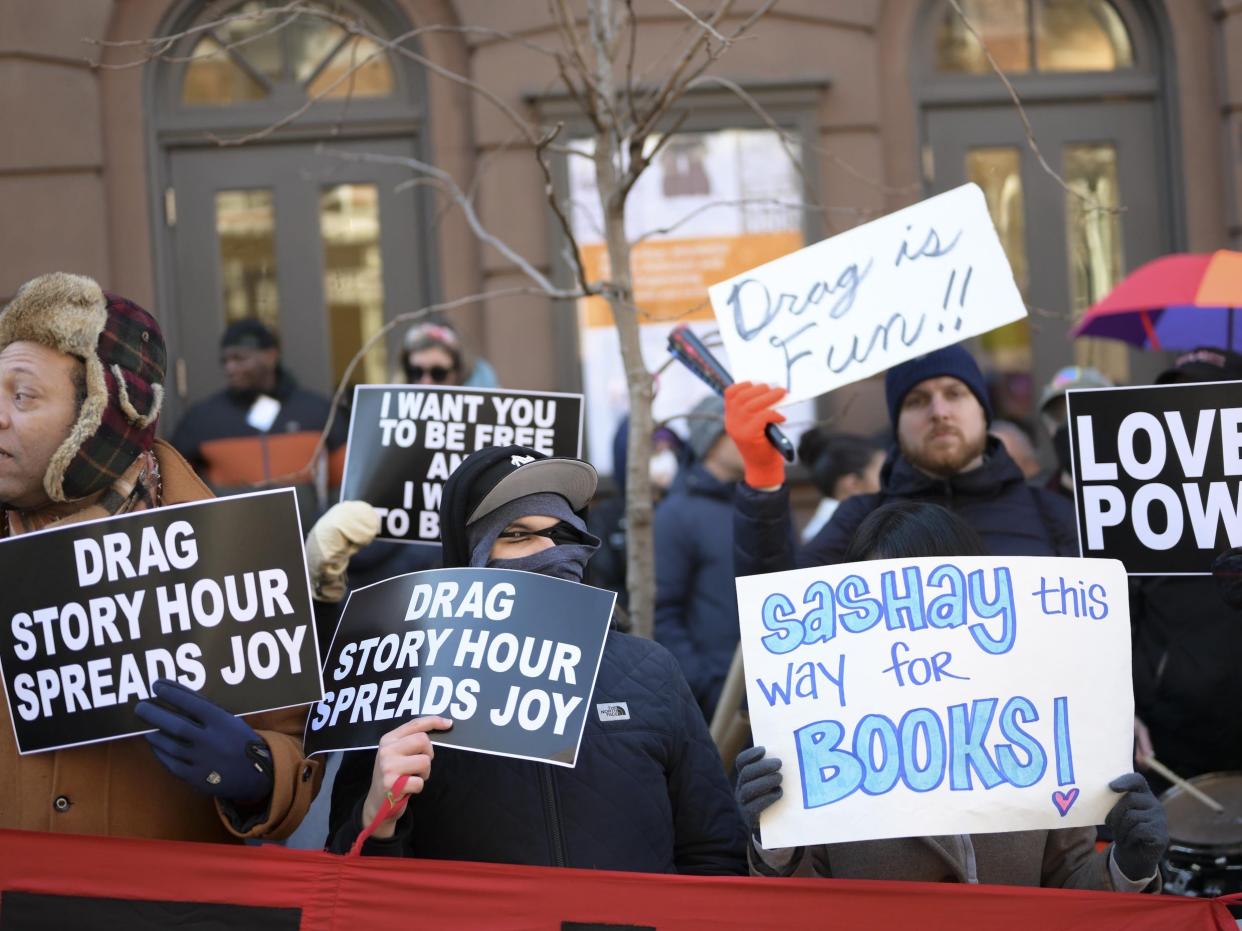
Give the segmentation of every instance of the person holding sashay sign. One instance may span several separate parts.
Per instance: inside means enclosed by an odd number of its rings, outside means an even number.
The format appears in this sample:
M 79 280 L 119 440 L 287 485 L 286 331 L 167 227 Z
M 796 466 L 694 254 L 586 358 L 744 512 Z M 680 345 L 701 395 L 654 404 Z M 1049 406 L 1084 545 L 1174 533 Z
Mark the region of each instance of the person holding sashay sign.
M 886 374 L 886 396 L 895 443 L 881 471 L 881 491 L 844 500 L 818 535 L 795 554 L 783 458 L 764 436 L 765 425 L 784 420 L 774 406 L 785 396 L 784 390 L 742 381 L 726 390 L 726 426 L 746 461 L 745 481 L 738 485 L 734 499 L 735 576 L 838 563 L 865 516 L 887 501 L 910 499 L 940 504 L 962 517 L 980 536 L 990 556 L 1078 556 L 1073 505 L 1062 497 L 1026 485 L 1024 476 L 999 440 L 986 432 L 993 416 L 984 380 L 975 359 L 957 344 L 893 366 Z
M 1095 827 L 870 840 L 766 851 L 758 841 L 759 814 L 782 797 L 782 761 L 766 757 L 764 747 L 755 745 L 738 755 L 736 797 L 751 831 L 750 862 L 753 875 L 790 876 L 806 861 L 815 875 L 834 878 L 977 883 L 1129 891 L 1159 891 L 1158 864 L 1169 842 L 1164 811 L 1140 774 L 1128 773 L 1112 781 L 1108 787 L 1122 794 L 1106 818 L 1115 840 L 1105 851 L 1095 851 Z M 934 504 L 896 500 L 874 510 L 862 521 L 844 556 L 844 561 L 985 555 L 982 540 L 961 518 Z
M 0 315 L 0 537 L 10 538 L 41 529 L 210 498 L 211 493 L 172 447 L 155 439 L 155 428 L 164 394 L 165 348 L 159 325 L 151 315 L 125 298 L 105 293 L 91 278 L 54 272 L 25 283 Z M 204 841 L 285 836 L 297 826 L 314 793 L 318 764 L 302 757 L 304 707 L 238 718 L 175 683 L 160 681 L 134 711 L 155 730 L 146 736 L 20 757 L 11 727 L 0 727 L 0 828 Z
M 745 873 L 745 831 L 716 751 L 695 700 L 671 655 L 658 644 L 612 631 L 608 633 L 575 768 L 571 769 L 446 747 L 433 750 L 429 733 L 452 725 L 439 717 L 418 717 L 383 736 L 378 752 L 346 753 L 333 789 L 329 850 L 347 852 L 365 826 L 371 824 L 400 774 L 412 775 L 403 792 L 412 796 L 405 814 L 380 826 L 361 848 L 367 854 L 650 872 L 731 875 Z M 446 483 L 440 512 L 445 566 L 517 569 L 578 582 L 599 542 L 586 531 L 585 508 L 596 488 L 596 471 L 583 460 L 546 457 L 531 449 L 512 446 L 479 450 L 468 457 Z M 318 590 L 333 587 L 315 579 Z

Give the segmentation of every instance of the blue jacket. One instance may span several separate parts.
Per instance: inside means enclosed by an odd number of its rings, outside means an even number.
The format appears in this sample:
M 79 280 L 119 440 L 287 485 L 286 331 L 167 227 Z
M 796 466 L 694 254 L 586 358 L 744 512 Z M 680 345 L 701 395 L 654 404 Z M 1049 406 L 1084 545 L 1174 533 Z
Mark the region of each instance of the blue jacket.
M 432 775 L 421 793 L 412 797 L 390 840 L 367 840 L 363 854 L 632 871 L 717 875 L 746 874 L 746 833 L 719 758 L 699 711 L 672 657 L 660 645 L 613 631 L 608 635 L 575 769 L 442 747 L 436 749 Z M 346 853 L 361 830 L 361 809 L 370 783 L 374 752 L 347 752 L 333 787 L 328 849 Z M 601 712 L 599 707 L 623 702 L 628 718 Z
M 845 499 L 821 532 L 796 554 L 786 487 L 777 492 L 761 492 L 740 483 L 735 496 L 734 534 L 735 544 L 735 568 L 737 576 L 840 563 L 853 535 L 865 517 L 882 504 L 895 499 L 914 499 L 942 505 L 958 514 L 980 535 L 991 556 L 1078 556 L 1078 547 L 1073 504 L 1063 497 L 1026 484 L 1020 470 L 997 439 L 989 436 L 983 463 L 978 468 L 943 479 L 927 476 L 894 449 L 881 470 L 881 492 Z
M 677 660 L 707 720 L 711 719 L 739 639 L 733 557 L 733 496 L 735 483 L 722 482 L 697 463 L 680 473 L 672 491 L 655 511 L 655 555 L 656 583 L 655 637 Z

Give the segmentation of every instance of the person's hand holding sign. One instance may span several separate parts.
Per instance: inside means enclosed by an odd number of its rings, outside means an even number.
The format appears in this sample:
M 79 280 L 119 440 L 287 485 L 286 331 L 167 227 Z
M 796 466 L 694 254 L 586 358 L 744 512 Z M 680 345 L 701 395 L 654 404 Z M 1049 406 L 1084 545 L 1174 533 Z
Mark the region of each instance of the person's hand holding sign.
M 725 389 L 725 429 L 738 448 L 744 462 L 746 483 L 757 490 L 774 490 L 785 483 L 784 461 L 780 453 L 764 433 L 767 426 L 784 422 L 785 417 L 773 407 L 787 395 L 786 389 L 748 382 L 738 382 Z
M 375 760 L 370 788 L 362 810 L 362 825 L 371 825 L 387 799 L 395 804 L 401 797 L 420 793 L 430 775 L 434 752 L 428 732 L 438 730 L 447 730 L 452 727 L 452 720 L 437 716 L 423 716 L 408 722 L 382 736 Z M 393 810 L 393 816 L 377 826 L 371 836 L 381 840 L 393 837 L 395 825 L 404 807 Z M 392 794 L 394 786 L 402 775 L 409 777 L 397 795 Z
M 313 526 L 306 539 L 306 559 L 315 600 L 332 603 L 339 602 L 346 593 L 346 571 L 350 560 L 356 553 L 375 539 L 380 530 L 380 517 L 368 502 L 346 500 L 332 506 Z

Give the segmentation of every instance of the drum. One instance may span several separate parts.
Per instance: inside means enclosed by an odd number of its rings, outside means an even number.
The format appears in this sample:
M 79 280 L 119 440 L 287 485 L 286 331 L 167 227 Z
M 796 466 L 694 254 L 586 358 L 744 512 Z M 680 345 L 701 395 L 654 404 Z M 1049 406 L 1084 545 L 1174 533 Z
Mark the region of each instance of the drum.
M 1170 846 L 1166 855 L 1164 893 L 1195 897 L 1213 897 L 1242 891 L 1242 773 L 1238 772 L 1206 773 L 1187 781 L 1217 801 L 1225 810 L 1220 815 L 1178 786 L 1174 786 L 1159 796 L 1167 815 L 1170 839 Z

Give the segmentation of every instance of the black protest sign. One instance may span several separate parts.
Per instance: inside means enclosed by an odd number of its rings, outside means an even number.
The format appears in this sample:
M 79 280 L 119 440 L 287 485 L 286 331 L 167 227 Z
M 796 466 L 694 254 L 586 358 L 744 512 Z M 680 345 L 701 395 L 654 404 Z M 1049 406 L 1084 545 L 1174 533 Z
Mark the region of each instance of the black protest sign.
M 342 500 L 363 500 L 374 506 L 381 517 L 381 539 L 428 543 L 439 542 L 439 512 L 443 483 L 469 453 L 488 447 L 515 445 L 530 447 L 548 456 L 580 456 L 583 403 L 582 395 L 405 385 L 381 386 L 368 385 L 356 387 L 341 494 Z
M 1242 381 L 1069 391 L 1068 398 L 1080 550 L 1083 556 L 1121 559 L 1130 575 L 1210 574 L 1213 559 L 1221 550 L 1242 545 Z
M 132 712 L 158 678 L 174 679 L 235 715 L 310 703 L 322 696 L 319 656 L 294 490 L 286 489 L 156 509 L 27 534 L 0 543 L 5 580 L 0 590 L 0 665 L 19 751 L 29 753 L 130 736 L 152 730 Z
M 454 721 L 452 730 L 432 735 L 437 744 L 573 767 L 614 604 L 614 593 L 533 573 L 496 569 L 443 569 L 409 574 L 351 591 L 325 662 L 325 698 L 312 710 L 304 738 L 307 753 L 377 747 L 381 736 L 418 715 L 442 715 Z

